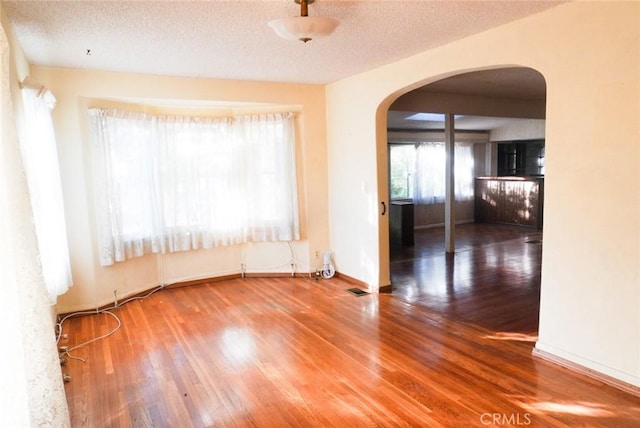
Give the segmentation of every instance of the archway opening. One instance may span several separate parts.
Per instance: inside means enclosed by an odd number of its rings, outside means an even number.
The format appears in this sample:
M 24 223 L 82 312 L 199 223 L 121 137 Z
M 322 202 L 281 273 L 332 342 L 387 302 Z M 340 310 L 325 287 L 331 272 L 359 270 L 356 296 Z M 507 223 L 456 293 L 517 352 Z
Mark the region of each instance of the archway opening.
M 528 337 L 535 341 L 539 317 L 544 187 L 544 160 L 546 89 L 544 77 L 532 68 L 509 67 L 460 74 L 419 87 L 397 98 L 390 106 L 387 116 L 387 163 L 390 212 L 389 225 L 389 267 L 393 293 L 406 301 L 428 307 L 456 320 L 472 323 L 496 332 L 497 337 Z M 450 173 L 455 196 L 447 201 L 445 164 L 450 156 L 455 160 Z M 446 152 L 445 116 L 451 121 L 456 148 Z M 449 238 L 455 241 L 453 252 L 444 243 Z M 455 212 L 452 217 L 447 210 L 446 203 Z

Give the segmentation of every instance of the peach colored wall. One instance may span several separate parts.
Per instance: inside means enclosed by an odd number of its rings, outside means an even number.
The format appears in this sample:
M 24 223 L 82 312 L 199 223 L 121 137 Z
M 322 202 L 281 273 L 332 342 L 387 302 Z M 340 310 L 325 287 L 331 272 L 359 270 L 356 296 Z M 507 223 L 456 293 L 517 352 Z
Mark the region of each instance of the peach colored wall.
M 221 104 L 250 105 L 252 109 L 286 108 L 297 112 L 297 157 L 300 215 L 302 240 L 292 243 L 298 272 L 308 272 L 323 263 L 314 254 L 325 249 L 328 243 L 324 87 L 312 85 L 228 81 L 115 73 L 32 66 L 32 76 L 52 90 L 59 101 L 53 115 L 59 152 L 74 285 L 69 292 L 59 298 L 58 311 L 63 312 L 96 307 L 113 301 L 115 290 L 119 299 L 162 283 L 168 284 L 180 281 L 240 273 L 242 263 L 258 272 L 267 267 L 272 271 L 290 272 L 290 249 L 286 243 L 223 247 L 202 251 L 194 251 L 164 255 L 148 255 L 106 267 L 100 267 L 97 256 L 95 218 L 92 188 L 91 154 L 89 148 L 87 108 L 126 103 L 138 104 L 142 109 L 155 106 L 176 111 L 192 107 L 209 114 L 218 114 L 216 107 Z
M 387 202 L 386 167 L 386 113 L 389 106 L 399 95 L 426 84 L 458 73 L 509 66 L 528 66 L 541 72 L 547 81 L 545 213 L 540 324 L 537 348 L 640 387 L 640 121 L 640 2 L 580 2 L 567 3 L 532 16 L 331 84 L 327 88 L 330 241 L 339 271 L 368 283 L 372 289 L 389 283 L 388 246 L 388 220 L 379 210 L 380 202 Z

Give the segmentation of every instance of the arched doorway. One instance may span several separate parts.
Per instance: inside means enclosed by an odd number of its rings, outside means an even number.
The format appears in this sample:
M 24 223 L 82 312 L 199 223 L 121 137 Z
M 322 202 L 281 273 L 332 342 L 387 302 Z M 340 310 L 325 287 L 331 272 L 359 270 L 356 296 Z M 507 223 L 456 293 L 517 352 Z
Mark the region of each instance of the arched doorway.
M 542 234 L 542 215 L 544 164 L 544 127 L 546 90 L 545 77 L 530 68 L 510 67 L 459 74 L 410 91 L 393 101 L 387 115 L 387 162 L 390 211 L 389 247 L 390 273 L 393 292 L 406 300 L 429 307 L 455 319 L 470 322 L 497 331 L 533 333 L 538 327 Z M 415 177 L 429 174 L 443 164 L 445 157 L 445 113 L 455 124 L 457 185 L 454 209 L 456 220 L 445 233 L 444 175 L 442 170 L 428 180 L 432 185 L 428 189 L 412 188 Z M 500 202 L 495 198 L 488 202 L 503 211 L 499 216 L 482 216 L 482 201 L 487 199 L 486 191 L 477 186 L 487 183 L 477 177 L 491 177 L 489 186 L 501 186 L 510 199 L 505 209 L 504 193 Z M 456 250 L 446 256 L 443 241 L 450 230 L 458 241 Z M 471 165 L 471 169 L 461 175 L 459 165 Z M 513 219 L 505 218 L 505 212 L 513 214 Z M 495 177 L 509 175 L 509 180 Z M 517 204 L 514 198 L 522 198 Z

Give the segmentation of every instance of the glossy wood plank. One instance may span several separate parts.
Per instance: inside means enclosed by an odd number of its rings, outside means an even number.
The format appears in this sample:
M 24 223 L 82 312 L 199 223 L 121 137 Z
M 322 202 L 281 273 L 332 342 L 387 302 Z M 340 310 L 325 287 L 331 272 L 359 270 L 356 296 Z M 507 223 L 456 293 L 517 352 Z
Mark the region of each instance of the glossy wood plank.
M 255 426 L 259 427 L 462 426 L 485 426 L 496 417 L 502 421 L 541 426 L 636 426 L 640 416 L 640 399 L 531 356 L 532 343 L 467 321 L 393 294 L 356 297 L 344 291 L 353 285 L 335 278 L 327 281 L 285 278 L 254 278 L 163 290 L 142 301 L 135 301 L 115 310 L 124 325 L 114 336 L 76 351 L 87 362 L 70 361 L 66 369 L 74 378 L 66 387 L 73 426 L 104 427 L 156 427 Z M 67 324 L 69 345 L 107 331 L 115 322 L 105 314 L 74 319 Z
M 463 224 L 456 227 L 457 248 L 455 255 L 446 255 L 444 251 L 444 228 L 424 229 L 415 231 L 415 245 L 411 247 L 393 246 L 391 252 L 391 272 L 394 295 L 410 303 L 426 307 L 456 321 L 467 322 L 496 331 L 514 332 L 535 335 L 538 327 L 540 296 L 540 281 L 542 246 L 542 234 L 534 229 L 516 226 L 488 224 Z

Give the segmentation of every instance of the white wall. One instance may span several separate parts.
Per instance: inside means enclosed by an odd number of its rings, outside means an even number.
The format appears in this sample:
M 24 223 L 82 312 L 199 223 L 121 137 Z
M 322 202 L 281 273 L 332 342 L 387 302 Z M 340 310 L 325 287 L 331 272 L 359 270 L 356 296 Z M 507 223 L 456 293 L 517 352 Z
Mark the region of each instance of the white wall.
M 388 238 L 388 219 L 380 215 L 379 204 L 387 199 L 386 178 L 385 139 L 386 112 L 391 102 L 401 94 L 434 81 L 464 72 L 509 66 L 527 66 L 542 72 L 547 83 L 545 210 L 541 309 L 538 348 L 634 385 L 640 385 L 640 162 L 639 154 L 640 140 L 640 2 L 571 2 L 538 14 L 332 84 L 327 86 L 330 240 L 340 271 L 368 283 L 373 288 L 389 283 L 388 258 L 384 248 Z
M 324 86 L 315 85 L 283 84 L 153 76 L 32 66 L 32 77 L 51 89 L 58 101 L 53 115 L 59 154 L 74 286 L 60 298 L 57 307 L 60 313 L 95 307 L 113 302 L 115 290 L 119 298 L 151 288 L 157 285 L 240 273 L 243 262 L 250 271 L 291 273 L 291 252 L 287 243 L 271 243 L 224 247 L 162 255 L 148 255 L 106 267 L 100 266 L 98 261 L 94 204 L 92 189 L 92 160 L 89 142 L 87 109 L 91 107 L 111 107 L 123 103 L 136 104 L 141 108 L 177 111 L 194 107 L 204 114 L 219 114 L 219 105 L 230 104 L 226 109 L 243 107 L 262 110 L 285 109 L 296 111 L 297 140 L 296 145 L 299 208 L 302 240 L 292 243 L 298 272 L 310 272 L 323 263 L 314 254 L 328 248 Z

